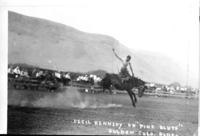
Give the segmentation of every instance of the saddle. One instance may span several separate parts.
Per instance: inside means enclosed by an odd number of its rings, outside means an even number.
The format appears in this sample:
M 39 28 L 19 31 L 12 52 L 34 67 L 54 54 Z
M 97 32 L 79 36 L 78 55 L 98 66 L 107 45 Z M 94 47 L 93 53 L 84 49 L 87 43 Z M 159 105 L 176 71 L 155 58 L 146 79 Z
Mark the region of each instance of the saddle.
M 130 80 L 132 76 L 131 76 L 126 68 L 124 69 L 122 68 L 119 74 L 119 78 L 121 79 L 122 83 L 124 83 Z M 134 76 L 134 75 L 133 74 L 133 76 Z
M 123 84 L 124 83 L 130 80 L 131 77 L 123 77 L 119 75 L 119 76 L 121 80 Z

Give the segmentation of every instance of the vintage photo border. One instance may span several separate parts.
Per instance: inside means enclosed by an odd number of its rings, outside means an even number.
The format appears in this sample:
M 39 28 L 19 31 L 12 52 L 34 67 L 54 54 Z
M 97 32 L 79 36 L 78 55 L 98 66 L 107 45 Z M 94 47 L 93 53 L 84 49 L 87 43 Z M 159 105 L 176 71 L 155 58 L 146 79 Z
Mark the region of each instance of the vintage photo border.
M 0 134 L 7 134 L 7 104 L 8 106 L 7 97 L 8 93 L 7 92 L 7 75 L 8 57 L 8 7 L 11 6 L 25 6 L 28 2 L 24 0 L 25 1 L 21 0 L 10 0 L 11 3 L 13 1 L 13 5 L 12 3 L 11 5 L 6 2 L 6 0 L 2 0 L 1 2 L 0 0 L 0 73 L 1 71 L 0 80 Z M 29 6 L 38 6 L 40 5 L 39 0 L 35 0 L 36 5 L 35 3 L 34 5 L 30 4 Z M 56 0 L 50 0 L 50 5 L 48 6 L 53 6 L 54 3 L 55 5 Z M 195 13 L 199 16 L 198 20 L 200 24 L 200 17 L 199 18 L 200 13 L 200 9 L 199 8 L 199 13 Z M 200 104 L 199 106 L 198 113 L 200 116 Z M 200 132 L 200 126 L 198 125 L 198 132 Z M 197 29 L 199 29 L 199 34 L 200 32 L 200 25 L 199 25 Z M 198 123 L 199 123 L 200 121 L 200 117 L 198 116 Z M 199 59 L 200 57 L 200 46 L 199 48 Z M 199 78 L 200 76 L 200 66 L 199 68 Z M 200 86 L 200 78 L 199 80 L 199 88 Z M 199 1 L 197 6 L 199 7 Z M 62 0 L 60 1 L 60 3 L 63 2 Z M 30 3 L 31 0 L 29 0 Z M 26 4 L 24 4 L 25 2 Z M 198 42 L 200 42 L 199 40 Z M 200 96 L 199 97 L 200 99 Z

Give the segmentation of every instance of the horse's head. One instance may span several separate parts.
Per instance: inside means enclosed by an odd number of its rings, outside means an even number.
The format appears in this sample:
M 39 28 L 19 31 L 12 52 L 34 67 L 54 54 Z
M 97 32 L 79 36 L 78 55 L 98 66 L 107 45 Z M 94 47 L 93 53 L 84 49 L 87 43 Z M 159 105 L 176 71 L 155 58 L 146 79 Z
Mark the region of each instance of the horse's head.
M 138 88 L 138 97 L 142 97 L 144 92 L 146 88 L 145 83 L 144 81 L 136 77 L 131 77 L 130 81 L 133 86 L 134 87 Z
M 145 82 L 142 80 L 136 77 L 131 77 L 129 81 L 130 81 L 131 84 L 135 87 L 139 87 L 145 85 Z
M 147 88 L 144 84 L 142 87 L 141 85 L 138 89 L 138 97 L 142 97 L 144 93 L 144 92 Z

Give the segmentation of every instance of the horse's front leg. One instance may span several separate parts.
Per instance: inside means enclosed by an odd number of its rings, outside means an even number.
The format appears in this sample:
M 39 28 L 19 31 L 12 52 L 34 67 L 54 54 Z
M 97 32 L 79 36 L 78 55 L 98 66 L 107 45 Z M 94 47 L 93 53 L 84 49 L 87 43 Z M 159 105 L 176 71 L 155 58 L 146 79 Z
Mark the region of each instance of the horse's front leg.
M 134 97 L 136 103 L 137 103 L 137 99 L 135 94 L 132 89 L 131 92 Z
M 102 93 L 106 92 L 105 91 L 105 88 L 103 88 Z
M 112 94 L 113 94 L 112 90 L 113 89 L 109 88 L 109 93 Z

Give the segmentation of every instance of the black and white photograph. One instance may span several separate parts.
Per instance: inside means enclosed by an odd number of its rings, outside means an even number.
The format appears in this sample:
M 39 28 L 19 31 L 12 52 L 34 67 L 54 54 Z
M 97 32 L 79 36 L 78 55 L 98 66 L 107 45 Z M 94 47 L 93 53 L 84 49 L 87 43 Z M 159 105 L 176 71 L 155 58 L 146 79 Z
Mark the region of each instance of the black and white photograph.
M 12 134 L 77 135 L 122 135 L 145 136 L 198 136 L 198 121 L 200 83 L 199 56 L 199 1 L 195 0 L 142 0 L 138 1 L 128 0 L 17 0 L 1 0 L 0 5 L 1 25 L 1 71 L 2 75 L 0 93 L 0 120 L 5 123 L 0 125 L 0 133 Z

